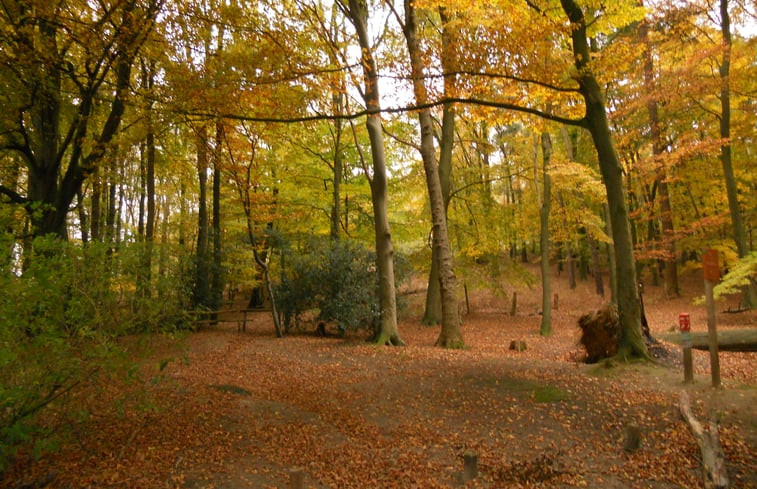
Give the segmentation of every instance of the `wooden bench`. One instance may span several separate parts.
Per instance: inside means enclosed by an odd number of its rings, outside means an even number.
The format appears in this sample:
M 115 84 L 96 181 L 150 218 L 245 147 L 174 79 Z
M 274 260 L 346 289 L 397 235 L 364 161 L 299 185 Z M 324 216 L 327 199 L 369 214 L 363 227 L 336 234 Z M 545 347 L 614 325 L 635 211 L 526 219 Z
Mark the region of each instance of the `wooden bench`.
M 221 322 L 236 322 L 238 332 L 245 332 L 248 319 L 248 314 L 254 312 L 259 311 L 254 309 L 230 309 L 226 310 L 212 311 L 208 310 L 194 311 L 193 314 L 195 317 L 194 324 L 199 327 L 204 326 L 214 326 Z M 231 315 L 234 314 L 242 314 L 242 319 L 222 319 L 221 315 Z

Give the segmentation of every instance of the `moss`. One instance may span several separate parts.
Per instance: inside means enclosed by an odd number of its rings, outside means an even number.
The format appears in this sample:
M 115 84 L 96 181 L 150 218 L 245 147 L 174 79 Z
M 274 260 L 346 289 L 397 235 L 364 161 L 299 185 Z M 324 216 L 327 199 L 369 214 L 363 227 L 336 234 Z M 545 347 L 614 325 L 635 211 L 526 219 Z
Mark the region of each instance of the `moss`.
M 570 400 L 572 396 L 570 392 L 561 389 L 550 385 L 542 386 L 536 388 L 533 393 L 534 401 L 539 403 L 556 402 Z

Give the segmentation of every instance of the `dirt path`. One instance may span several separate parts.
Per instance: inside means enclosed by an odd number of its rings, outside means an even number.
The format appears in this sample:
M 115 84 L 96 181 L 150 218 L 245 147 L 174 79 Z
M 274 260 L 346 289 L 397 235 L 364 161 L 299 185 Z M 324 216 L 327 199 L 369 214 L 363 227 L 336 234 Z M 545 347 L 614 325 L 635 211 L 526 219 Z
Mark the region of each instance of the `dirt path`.
M 457 486 L 466 451 L 478 455 L 479 476 L 464 487 L 488 487 L 701 488 L 698 448 L 675 408 L 683 374 L 676 368 L 635 364 L 607 368 L 576 363 L 577 315 L 601 304 L 584 283 L 573 293 L 558 281 L 562 307 L 554 315 L 555 333 L 551 338 L 538 337 L 538 290 L 519 290 L 519 315 L 510 317 L 504 300 L 477 294 L 463 331 L 468 348 L 462 351 L 444 351 L 432 346 L 439 330 L 418 325 L 417 318 L 405 318 L 400 325 L 407 348 L 375 348 L 357 336 L 341 339 L 296 334 L 281 340 L 273 338 L 269 315 L 260 313 L 247 333 L 238 333 L 233 322 L 188 336 L 179 350 L 170 343 L 155 347 L 158 352 L 145 369 L 149 382 L 136 388 L 122 407 L 88 419 L 69 446 L 29 467 L 18 467 L 16 483 L 53 478 L 49 487 L 287 488 L 291 468 L 303 468 L 307 487 L 322 489 L 363 488 L 441 488 Z M 754 355 L 729 353 L 721 358 L 725 388 L 717 392 L 707 387 L 707 355 L 696 353 L 697 379 L 691 390 L 697 416 L 715 412 L 721 417 L 723 442 L 734 488 L 757 488 L 757 424 Z M 696 330 L 700 311 L 683 300 L 665 302 L 654 288 L 647 287 L 647 307 L 654 333 L 668 330 L 682 308 L 691 312 Z M 630 455 L 621 448 L 627 425 L 641 427 L 642 447 Z M 91 404 L 118 397 L 122 389 L 112 386 L 92 395 Z M 525 340 L 529 349 L 518 353 L 507 348 L 512 339 Z M 755 326 L 755 317 L 728 315 L 733 322 Z

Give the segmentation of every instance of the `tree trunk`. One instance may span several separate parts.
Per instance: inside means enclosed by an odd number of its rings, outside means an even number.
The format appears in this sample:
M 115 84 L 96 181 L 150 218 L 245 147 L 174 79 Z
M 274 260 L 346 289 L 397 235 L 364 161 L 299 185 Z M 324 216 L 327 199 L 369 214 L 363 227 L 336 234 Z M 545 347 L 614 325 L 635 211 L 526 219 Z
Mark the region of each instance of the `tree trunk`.
M 439 162 L 438 171 L 444 205 L 445 220 L 447 214 L 450 198 L 452 163 L 452 155 L 455 131 L 455 112 L 452 104 L 446 103 L 443 107 Z M 432 232 L 432 257 L 426 297 L 423 324 L 434 325 L 442 323 L 442 307 L 441 288 L 439 280 L 438 253 L 438 247 L 433 241 L 436 235 Z M 441 61 L 444 78 L 443 86 L 445 97 L 454 97 L 455 75 L 449 74 L 455 71 L 454 54 L 454 47 L 452 43 L 452 34 L 448 26 L 449 19 L 444 8 L 440 7 L 439 11 L 442 23 L 442 46 Z
M 221 192 L 222 170 L 221 162 L 223 134 L 224 129 L 221 122 L 217 120 L 216 127 L 215 142 L 213 156 L 213 177 L 212 200 L 212 235 L 213 241 L 211 289 L 210 294 L 211 307 L 216 310 L 220 309 L 223 302 L 224 275 L 223 271 L 222 254 L 222 241 L 223 243 L 221 216 Z
M 341 209 L 340 188 L 343 178 L 343 158 L 341 140 L 343 131 L 341 119 L 337 119 L 334 123 L 335 128 L 334 141 L 333 176 L 332 205 L 330 217 L 330 235 L 332 239 L 338 239 L 340 235 L 341 219 Z M 334 111 L 335 114 L 341 114 L 343 109 L 343 99 L 344 95 L 341 93 L 337 93 L 332 96 Z
M 603 297 L 604 295 L 604 284 L 601 272 L 598 245 L 591 233 L 587 233 L 587 240 L 590 251 L 592 271 L 595 281 L 595 290 L 597 294 Z
M 92 184 L 92 190 L 90 198 L 91 202 L 90 231 L 92 241 L 102 241 L 101 230 L 101 223 L 102 211 L 101 209 L 102 193 L 101 173 L 98 166 L 93 172 L 90 177 Z
M 197 241 L 195 257 L 195 281 L 193 295 L 195 305 L 209 307 L 209 293 L 210 289 L 209 278 L 209 258 L 208 254 L 209 242 L 209 227 L 207 205 L 208 140 L 206 126 L 197 129 L 196 138 L 197 166 L 199 186 L 198 217 L 198 224 Z
M 447 348 L 462 348 L 464 344 L 460 328 L 461 324 L 456 295 L 456 278 L 454 272 L 452 255 L 448 236 L 445 206 L 435 152 L 433 136 L 433 123 L 429 108 L 418 112 L 421 135 L 421 151 L 430 203 L 433 227 L 433 239 L 439 273 L 440 290 L 442 301 L 442 328 L 435 345 Z M 405 0 L 405 19 L 404 32 L 410 59 L 414 93 L 418 105 L 426 105 L 428 98 L 423 73 L 423 63 L 417 37 L 415 10 L 410 0 Z
M 387 175 L 382 125 L 380 117 L 380 105 L 378 72 L 372 50 L 372 43 L 367 31 L 367 22 L 368 16 L 366 4 L 360 0 L 348 0 L 348 4 L 344 5 L 344 0 L 339 0 L 355 28 L 362 53 L 362 61 L 364 84 L 364 99 L 368 113 L 366 120 L 366 128 L 370 139 L 373 173 L 370 183 L 374 217 L 377 269 L 379 285 L 379 300 L 381 311 L 380 328 L 376 340 L 377 344 L 405 345 L 400 336 L 397 324 L 397 313 L 392 240 L 388 217 L 387 202 Z
M 724 49 L 722 62 L 719 68 L 721 83 L 721 90 L 720 99 L 721 103 L 720 130 L 720 136 L 725 142 L 721 147 L 720 155 L 726 187 L 733 229 L 733 234 L 739 258 L 744 258 L 750 251 L 747 245 L 746 235 L 739 204 L 737 184 L 733 168 L 730 135 L 730 62 L 732 42 L 730 28 L 730 19 L 728 9 L 728 0 L 720 0 L 722 42 Z M 757 292 L 754 281 L 750 281 L 749 285 L 745 287 L 742 300 L 743 307 L 750 309 L 757 307 Z
M 664 280 L 666 296 L 671 297 L 676 297 L 680 295 L 677 267 L 676 252 L 672 211 L 668 186 L 664 155 L 666 151 L 663 140 L 657 100 L 654 95 L 656 91 L 654 72 L 654 62 L 651 49 L 651 44 L 648 38 L 648 23 L 646 19 L 642 22 L 639 34 L 644 45 L 644 85 L 646 94 L 648 98 L 647 105 L 647 110 L 649 117 L 653 156 L 657 161 L 659 168 L 656 179 L 662 232 L 662 245 L 666 252 L 664 261 L 665 269 Z
M 552 144 L 550 136 L 548 132 L 544 131 L 541 135 L 543 193 L 540 211 L 540 240 L 541 262 L 542 288 L 542 314 L 540 330 L 540 334 L 543 336 L 551 335 L 552 331 L 551 318 L 552 307 L 550 265 L 549 267 L 550 251 L 549 222 L 549 218 L 551 206 L 551 178 L 548 172 L 552 151 Z
M 648 352 L 642 336 L 640 306 L 636 283 L 637 283 L 625 189 L 621 166 L 613 144 L 601 89 L 591 69 L 589 47 L 586 35 L 586 26 L 583 12 L 574 0 L 561 0 L 562 7 L 572 24 L 572 45 L 580 93 L 584 99 L 586 108 L 585 121 L 597 152 L 600 169 L 606 190 L 615 251 L 617 280 L 623 287 L 618 290 L 618 308 L 621 333 L 618 356 L 622 357 L 633 356 L 649 358 Z

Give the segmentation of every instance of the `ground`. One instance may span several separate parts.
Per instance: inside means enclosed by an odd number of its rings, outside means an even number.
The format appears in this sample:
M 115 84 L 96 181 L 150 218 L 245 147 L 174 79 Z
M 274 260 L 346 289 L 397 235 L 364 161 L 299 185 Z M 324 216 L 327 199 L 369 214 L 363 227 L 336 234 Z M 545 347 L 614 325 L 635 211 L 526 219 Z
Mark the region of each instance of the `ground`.
M 463 486 L 467 488 L 533 487 L 654 488 L 703 488 L 698 448 L 676 405 L 681 389 L 689 390 L 699 419 L 717 414 L 733 488 L 757 488 L 757 378 L 754 353 L 722 353 L 721 364 L 724 389 L 709 388 L 709 353 L 694 351 L 696 375 L 694 386 L 684 386 L 678 346 L 668 345 L 672 355 L 656 364 L 585 365 L 581 361 L 576 322 L 579 315 L 602 305 L 605 299 L 594 294 L 593 283 L 583 282 L 572 292 L 564 275 L 555 279 L 560 308 L 553 313 L 553 336 L 539 337 L 540 288 L 506 286 L 507 292 L 518 291 L 518 312 L 511 317 L 509 298 L 474 291 L 463 329 L 465 350 L 443 350 L 433 346 L 439 328 L 420 326 L 422 290 L 408 293 L 410 308 L 400 322 L 400 332 L 408 347 L 376 347 L 365 343 L 362 335 L 320 338 L 313 335 L 314 326 L 278 340 L 267 312 L 257 313 L 251 328 L 240 334 L 234 322 L 224 322 L 180 339 L 150 338 L 150 355 L 132 383 L 108 382 L 80 392 L 75 402 L 90 414 L 79 419 L 63 418 L 71 432 L 62 448 L 35 461 L 22 456 L 0 487 L 197 488 L 288 488 L 291 470 L 302 468 L 307 488 L 431 488 L 462 487 L 463 453 L 477 454 L 479 476 Z M 644 298 L 652 333 L 661 334 L 676 326 L 679 312 L 690 312 L 694 331 L 706 329 L 704 308 L 692 304 L 692 297 L 702 294 L 701 276 L 692 273 L 683 278 L 684 298 L 666 301 L 660 287 L 647 286 Z M 718 313 L 719 327 L 757 327 L 757 313 Z M 622 449 L 627 426 L 636 424 L 641 430 L 641 448 L 629 454 Z M 525 340 L 527 351 L 508 350 L 511 340 Z M 144 349 L 146 345 L 135 341 L 132 350 Z M 721 312 L 734 304 L 718 304 Z

